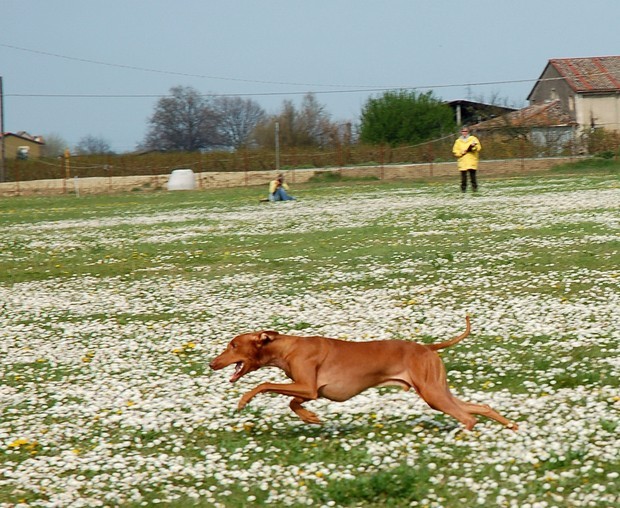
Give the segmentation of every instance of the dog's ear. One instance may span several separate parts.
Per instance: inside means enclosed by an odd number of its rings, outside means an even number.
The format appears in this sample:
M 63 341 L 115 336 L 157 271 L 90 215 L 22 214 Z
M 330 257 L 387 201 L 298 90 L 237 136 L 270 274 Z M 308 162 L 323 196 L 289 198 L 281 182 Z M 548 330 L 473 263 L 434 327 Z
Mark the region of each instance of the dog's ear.
M 257 340 L 257 344 L 260 348 L 261 347 L 271 342 L 276 339 L 279 334 L 277 331 L 267 330 L 264 331 L 260 332 L 260 333 Z

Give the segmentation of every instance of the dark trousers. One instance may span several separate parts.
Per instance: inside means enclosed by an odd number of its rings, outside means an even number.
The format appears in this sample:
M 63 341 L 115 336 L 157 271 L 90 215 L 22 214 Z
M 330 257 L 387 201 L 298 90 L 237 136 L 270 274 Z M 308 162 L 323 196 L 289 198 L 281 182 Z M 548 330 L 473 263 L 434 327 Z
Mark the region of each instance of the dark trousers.
M 464 170 L 460 171 L 461 175 L 461 189 L 464 193 L 467 189 L 467 184 L 468 174 L 471 181 L 472 190 L 475 192 L 478 188 L 476 173 L 478 171 L 474 169 Z

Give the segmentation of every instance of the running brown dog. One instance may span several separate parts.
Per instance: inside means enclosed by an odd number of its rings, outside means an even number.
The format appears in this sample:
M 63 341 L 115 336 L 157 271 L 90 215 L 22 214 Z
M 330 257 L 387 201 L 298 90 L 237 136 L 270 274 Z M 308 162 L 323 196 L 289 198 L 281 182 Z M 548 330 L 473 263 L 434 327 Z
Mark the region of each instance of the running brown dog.
M 447 341 L 428 345 L 400 340 L 390 340 L 359 342 L 351 342 L 317 336 L 305 337 L 286 335 L 273 331 L 259 331 L 235 336 L 224 352 L 211 361 L 210 367 L 216 371 L 235 363 L 236 367 L 230 381 L 234 383 L 247 373 L 269 366 L 281 368 L 293 382 L 288 384 L 272 383 L 262 383 L 243 395 L 237 407 L 242 410 L 258 393 L 271 392 L 292 397 L 290 408 L 306 423 L 317 424 L 322 423 L 317 415 L 303 407 L 303 403 L 320 397 L 335 401 L 345 401 L 371 387 L 395 385 L 408 390 L 413 387 L 431 408 L 451 415 L 471 430 L 478 421 L 473 415 L 481 415 L 495 420 L 514 431 L 518 429 L 517 424 L 508 420 L 487 405 L 470 403 L 458 399 L 450 392 L 443 363 L 436 351 L 454 345 L 468 336 L 471 328 L 469 317 L 466 317 L 466 329 L 464 333 Z

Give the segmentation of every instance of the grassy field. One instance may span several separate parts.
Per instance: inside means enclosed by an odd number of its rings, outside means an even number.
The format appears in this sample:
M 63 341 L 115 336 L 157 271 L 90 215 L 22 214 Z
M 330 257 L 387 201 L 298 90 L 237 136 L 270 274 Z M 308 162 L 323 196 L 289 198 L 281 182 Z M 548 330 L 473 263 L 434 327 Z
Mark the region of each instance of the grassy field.
M 574 167 L 563 174 L 484 181 L 478 195 L 459 193 L 456 181 L 416 182 L 339 182 L 295 187 L 296 203 L 258 203 L 259 189 L 236 189 L 202 192 L 0 200 L 0 507 L 116 506 L 229 507 L 275 506 L 454 507 L 618 507 L 619 501 L 620 257 L 620 180 L 617 172 Z M 454 392 L 461 398 L 489 404 L 521 426 L 517 433 L 482 418 L 473 432 L 463 432 L 456 421 L 427 407 L 415 394 L 388 388 L 370 390 L 343 404 L 320 400 L 306 404 L 326 422 L 321 426 L 305 426 L 289 409 L 286 397 L 260 395 L 242 412 L 235 411 L 240 394 L 264 380 L 285 380 L 279 370 L 261 370 L 231 386 L 228 371 L 210 372 L 207 364 L 237 333 L 264 328 L 299 334 L 318 334 L 350 340 L 391 339 L 438 341 L 462 332 L 466 313 L 472 317 L 473 336 L 442 354 Z

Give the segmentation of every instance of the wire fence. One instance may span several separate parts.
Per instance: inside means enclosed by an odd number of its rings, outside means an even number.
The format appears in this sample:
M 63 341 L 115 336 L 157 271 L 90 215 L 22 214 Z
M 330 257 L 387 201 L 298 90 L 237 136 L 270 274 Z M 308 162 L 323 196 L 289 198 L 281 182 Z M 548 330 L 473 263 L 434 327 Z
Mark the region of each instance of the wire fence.
M 48 179 L 66 179 L 71 178 L 155 175 L 169 174 L 174 169 L 187 168 L 197 172 L 235 172 L 342 167 L 353 166 L 428 163 L 453 161 L 452 150 L 455 134 L 423 143 L 405 146 L 342 144 L 325 149 L 311 148 L 282 148 L 278 151 L 263 149 L 244 149 L 227 152 L 159 152 L 76 156 L 22 160 L 9 158 L 5 162 L 5 181 L 12 182 Z M 620 145 L 620 135 L 593 136 L 586 141 L 570 139 L 559 144 L 556 139 L 535 143 L 523 135 L 488 133 L 480 136 L 483 159 L 511 159 L 559 156 L 606 152 L 614 157 L 618 156 Z

